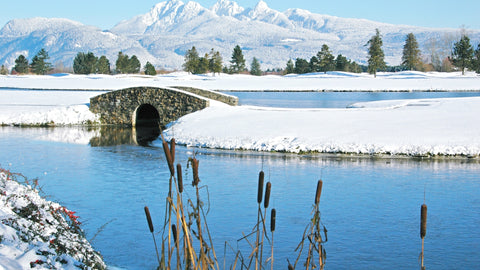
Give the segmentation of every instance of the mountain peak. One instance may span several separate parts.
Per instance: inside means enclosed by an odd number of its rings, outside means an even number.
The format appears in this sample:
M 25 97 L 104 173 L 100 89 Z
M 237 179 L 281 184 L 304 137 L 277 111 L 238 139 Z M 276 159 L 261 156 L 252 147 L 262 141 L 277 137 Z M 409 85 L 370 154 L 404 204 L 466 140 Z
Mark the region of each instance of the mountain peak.
M 255 10 L 258 11 L 268 11 L 270 9 L 267 4 L 267 3 L 262 0 L 260 0 L 255 7 Z
M 211 8 L 212 12 L 213 12 L 219 16 L 234 16 L 243 12 L 244 8 L 240 6 L 235 2 L 227 0 L 220 0 Z

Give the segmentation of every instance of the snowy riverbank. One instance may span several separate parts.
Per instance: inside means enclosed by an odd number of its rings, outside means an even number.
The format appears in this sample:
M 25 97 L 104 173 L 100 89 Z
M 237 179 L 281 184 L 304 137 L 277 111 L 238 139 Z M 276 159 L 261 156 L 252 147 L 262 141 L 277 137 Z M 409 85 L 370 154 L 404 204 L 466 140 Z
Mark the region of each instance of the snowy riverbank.
M 186 116 L 171 124 L 166 132 L 167 136 L 175 136 L 176 142 L 192 146 L 231 149 L 243 149 L 265 151 L 344 153 L 422 156 L 441 155 L 454 156 L 480 156 L 480 123 L 476 120 L 480 114 L 480 98 L 465 98 L 384 101 L 355 104 L 352 108 L 334 109 L 286 109 L 245 106 L 232 107 L 213 102 L 210 108 Z M 0 76 L 0 123 L 11 125 L 53 123 L 57 125 L 76 125 L 99 121 L 88 109 L 89 98 L 100 93 L 96 91 L 31 91 L 9 90 L 5 88 L 105 89 L 110 90 L 142 85 L 149 86 L 165 86 L 180 85 L 211 89 L 246 90 L 331 90 L 354 91 L 358 90 L 383 91 L 424 90 L 461 91 L 480 90 L 480 76 L 472 72 L 463 77 L 458 73 L 426 73 L 416 72 L 382 73 L 375 79 L 369 74 L 338 73 L 279 76 L 217 75 L 190 75 L 181 72 L 153 77 L 143 76 L 64 75 L 48 76 Z
M 17 180 L 27 181 L 21 175 L 13 174 L 0 168 L 0 269 L 28 269 L 32 268 L 41 269 L 105 269 L 106 265 L 100 255 L 94 251 L 90 243 L 86 240 L 80 227 L 80 223 L 75 213 L 56 203 L 48 201 L 41 197 L 36 189 L 26 183 L 20 184 Z

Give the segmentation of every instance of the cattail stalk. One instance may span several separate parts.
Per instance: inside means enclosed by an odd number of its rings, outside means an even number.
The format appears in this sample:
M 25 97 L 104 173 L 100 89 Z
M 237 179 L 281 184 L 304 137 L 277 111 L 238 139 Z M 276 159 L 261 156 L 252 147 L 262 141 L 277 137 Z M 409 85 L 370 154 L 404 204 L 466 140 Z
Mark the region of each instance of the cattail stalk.
M 263 248 L 264 238 L 266 234 L 265 221 L 264 219 L 266 218 L 266 209 L 268 208 L 269 204 L 270 195 L 271 191 L 271 183 L 269 182 L 267 182 L 265 190 L 264 207 L 264 214 L 262 218 L 262 238 L 260 244 L 260 260 L 259 258 L 260 264 L 262 263 L 263 255 Z
M 193 179 L 192 185 L 194 186 L 198 186 L 198 184 L 200 181 L 198 174 L 199 162 L 196 158 L 193 158 L 192 161 Z
M 175 161 L 175 150 L 176 142 L 174 138 L 172 138 L 170 142 L 170 150 L 172 161 L 172 165 Z
M 421 217 L 420 230 L 420 234 L 422 241 L 421 261 L 421 268 L 422 270 L 425 269 L 424 262 L 424 239 L 426 235 L 427 223 L 427 206 L 426 204 L 422 204 L 421 209 Z
M 171 176 L 174 176 L 175 172 L 174 168 L 173 161 L 171 154 L 171 152 L 169 148 L 168 143 L 165 141 L 162 142 L 162 143 L 166 159 L 167 159 L 167 161 Z
M 177 181 L 179 193 L 182 193 L 183 191 L 183 183 L 182 170 L 181 165 L 179 162 L 177 165 Z
M 315 205 L 319 206 L 318 205 L 320 201 L 321 194 L 323 183 L 322 179 L 321 181 L 320 179 L 317 184 L 316 194 L 315 199 Z
M 256 248 L 255 255 L 255 269 L 258 269 L 259 261 L 259 257 L 258 259 L 259 254 L 260 234 L 260 229 L 259 227 L 260 223 L 261 209 L 261 205 L 263 194 L 264 175 L 264 171 L 260 171 L 259 176 L 258 182 L 257 199 L 258 206 L 257 217 L 256 235 L 255 250 Z
M 157 258 L 160 267 L 161 263 L 160 258 L 159 256 L 158 249 L 156 242 L 156 239 L 155 239 L 153 223 L 151 217 L 149 210 L 149 209 L 146 205 L 144 208 L 145 213 L 149 228 L 150 233 L 151 232 L 153 239 L 156 252 Z
M 272 241 L 271 244 L 271 270 L 273 270 L 274 264 L 274 235 L 276 219 L 276 211 L 274 207 L 272 210 L 271 208 L 271 215 L 270 228 Z

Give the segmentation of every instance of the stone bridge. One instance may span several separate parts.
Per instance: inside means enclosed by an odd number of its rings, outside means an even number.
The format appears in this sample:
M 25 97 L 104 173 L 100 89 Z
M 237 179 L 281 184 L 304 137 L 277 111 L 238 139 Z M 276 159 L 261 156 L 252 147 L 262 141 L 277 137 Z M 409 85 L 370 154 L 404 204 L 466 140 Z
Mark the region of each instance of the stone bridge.
M 238 105 L 238 99 L 235 97 L 212 91 L 205 90 L 187 87 L 169 87 L 165 88 L 145 87 L 134 87 L 110 92 L 94 97 L 90 99 L 90 110 L 94 113 L 100 114 L 100 120 L 102 125 L 115 125 L 139 127 L 140 126 L 153 126 L 163 128 L 169 123 L 176 120 L 182 116 L 205 108 L 210 105 L 210 99 L 217 100 L 232 105 Z

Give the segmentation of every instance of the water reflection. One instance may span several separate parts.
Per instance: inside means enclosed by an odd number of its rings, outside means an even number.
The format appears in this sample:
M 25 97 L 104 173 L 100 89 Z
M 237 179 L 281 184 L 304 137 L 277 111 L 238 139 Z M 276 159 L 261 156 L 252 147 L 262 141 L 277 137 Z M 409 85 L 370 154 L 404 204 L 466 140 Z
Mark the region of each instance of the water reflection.
M 90 139 L 90 145 L 93 147 L 106 146 L 125 145 L 135 145 L 148 146 L 155 140 L 159 137 L 160 133 L 160 128 L 157 126 L 148 126 L 128 127 L 106 126 L 102 126 L 100 130 L 100 135 Z

